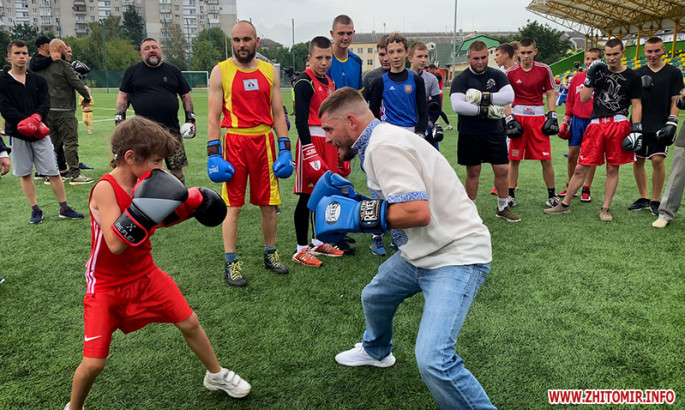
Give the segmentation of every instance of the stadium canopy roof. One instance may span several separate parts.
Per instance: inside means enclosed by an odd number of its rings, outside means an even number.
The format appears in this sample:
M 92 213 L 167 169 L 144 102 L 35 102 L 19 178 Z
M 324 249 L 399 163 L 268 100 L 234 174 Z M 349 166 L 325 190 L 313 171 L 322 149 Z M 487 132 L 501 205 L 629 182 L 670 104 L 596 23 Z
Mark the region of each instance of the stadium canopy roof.
M 679 0 L 538 0 L 532 0 L 527 9 L 534 13 L 572 30 L 583 33 L 587 36 L 604 37 L 612 36 L 623 38 L 631 34 L 648 37 L 660 30 L 674 29 L 677 33 L 685 28 L 685 1 Z

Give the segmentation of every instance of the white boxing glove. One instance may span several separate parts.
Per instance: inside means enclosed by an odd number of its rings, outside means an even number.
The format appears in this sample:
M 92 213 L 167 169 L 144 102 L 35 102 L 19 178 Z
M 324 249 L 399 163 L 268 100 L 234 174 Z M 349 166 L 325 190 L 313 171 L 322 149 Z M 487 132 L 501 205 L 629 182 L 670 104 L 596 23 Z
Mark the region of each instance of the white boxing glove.
M 183 138 L 190 139 L 194 138 L 196 134 L 196 127 L 195 123 L 187 122 L 182 125 L 180 129 L 180 133 Z
M 472 89 L 468 89 L 465 95 L 466 101 L 471 104 L 476 105 L 480 105 L 481 101 L 482 94 L 479 90 L 471 88 Z
M 492 105 L 488 106 L 488 111 L 487 118 L 492 119 L 499 119 L 504 118 L 505 114 L 504 110 L 504 106 Z

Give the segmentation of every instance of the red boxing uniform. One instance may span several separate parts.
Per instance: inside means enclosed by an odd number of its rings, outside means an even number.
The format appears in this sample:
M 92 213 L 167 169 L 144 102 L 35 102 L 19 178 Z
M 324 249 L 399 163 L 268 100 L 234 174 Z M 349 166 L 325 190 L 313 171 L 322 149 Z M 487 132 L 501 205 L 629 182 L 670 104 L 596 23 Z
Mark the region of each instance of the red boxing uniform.
M 84 357 L 104 358 L 108 356 L 112 334 L 117 328 L 127 333 L 140 329 L 150 323 L 178 323 L 189 317 L 193 312 L 172 278 L 155 265 L 151 255 L 151 245 L 149 237 L 138 247 L 129 246 L 120 254 L 113 254 L 106 244 L 97 212 L 91 208 L 91 253 L 86 265 L 86 279 L 87 287 L 84 299 Z M 118 206 L 123 213 L 131 203 L 132 199 L 110 174 L 105 174 L 97 183 L 109 183 L 114 190 Z
M 530 71 L 525 71 L 518 62 L 508 69 L 506 73 L 508 79 L 515 93 L 515 98 L 511 106 L 521 105 L 542 106 L 544 102 L 543 97 L 544 93 L 549 90 L 554 90 L 554 77 L 550 68 L 545 63 L 534 62 L 533 66 Z
M 225 159 L 233 165 L 235 172 L 231 180 L 222 184 L 222 197 L 228 206 L 240 207 L 244 205 L 248 174 L 250 178 L 250 203 L 258 206 L 277 205 L 281 203 L 277 179 L 273 172 L 273 164 L 276 158 L 276 153 L 271 129 L 274 123 L 271 106 L 274 78 L 274 66 L 259 59 L 256 69 L 243 71 L 236 66 L 232 59 L 228 59 L 218 64 L 221 69 L 224 95 L 223 118 L 221 126 L 228 128 L 223 140 L 223 154 Z
M 523 137 L 511 139 L 509 146 L 509 160 L 515 160 L 551 160 L 551 148 L 549 136 L 543 134 L 541 129 L 545 121 L 544 102 L 543 96 L 547 90 L 554 90 L 554 77 L 548 65 L 534 61 L 533 67 L 527 72 L 517 63 L 505 72 L 515 94 L 515 98 L 511 106 L 513 114 L 524 129 Z
M 575 116 L 581 118 L 590 119 L 592 111 L 594 95 L 589 101 L 584 103 L 580 101 L 580 92 L 584 85 L 583 85 L 586 78 L 586 72 L 580 72 L 573 77 L 570 84 L 566 105 L 566 111 L 565 116 L 570 117 Z
M 335 89 L 335 84 L 326 74 L 325 78 L 329 84 L 325 84 L 318 79 L 310 69 L 306 69 L 304 73 L 309 77 L 309 79 L 303 78 L 297 81 L 305 81 L 312 86 L 313 92 L 311 99 L 309 101 L 309 113 L 308 120 L 310 139 L 315 148 L 317 153 L 322 159 L 328 169 L 336 173 L 337 167 L 337 149 L 325 141 L 325 134 L 321 126 L 322 122 L 318 114 L 318 111 L 322 103 Z M 317 181 L 313 181 L 309 179 L 304 171 L 304 165 L 302 157 L 302 144 L 300 138 L 298 138 L 296 149 L 296 180 L 294 188 L 294 193 L 298 194 L 302 193 L 311 194 Z

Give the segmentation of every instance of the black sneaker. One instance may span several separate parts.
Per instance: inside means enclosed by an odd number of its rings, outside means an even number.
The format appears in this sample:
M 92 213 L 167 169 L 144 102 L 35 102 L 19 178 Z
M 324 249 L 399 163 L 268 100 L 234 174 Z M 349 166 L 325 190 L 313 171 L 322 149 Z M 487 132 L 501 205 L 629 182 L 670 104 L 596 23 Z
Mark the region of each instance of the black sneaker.
M 74 210 L 70 207 L 67 207 L 67 208 L 63 210 L 61 208 L 59 217 L 63 219 L 83 219 L 84 215 Z
M 356 243 L 356 240 L 353 238 L 349 236 L 345 235 L 340 241 L 341 242 L 345 242 L 351 244 Z
M 354 255 L 356 252 L 356 248 L 351 246 L 350 247 L 350 242 L 349 242 L 343 238 L 343 239 L 339 241 L 334 244 L 337 248 L 344 252 L 345 255 Z
M 243 287 L 247 285 L 247 280 L 241 275 L 242 262 L 235 260 L 230 263 L 225 263 L 225 279 L 229 285 L 237 287 Z
M 641 198 L 637 200 L 634 203 L 628 207 L 629 212 L 630 211 L 651 210 L 651 201 L 647 198 Z
M 43 219 L 43 213 L 41 209 L 39 209 L 35 211 L 32 211 L 31 217 L 29 222 L 32 224 L 37 224 L 42 223 Z
M 659 214 L 660 201 L 651 201 L 650 204 L 651 211 L 653 215 L 658 216 Z
M 283 265 L 281 261 L 277 251 L 270 253 L 264 252 L 264 267 L 278 274 L 289 274 L 289 269 L 284 265 Z

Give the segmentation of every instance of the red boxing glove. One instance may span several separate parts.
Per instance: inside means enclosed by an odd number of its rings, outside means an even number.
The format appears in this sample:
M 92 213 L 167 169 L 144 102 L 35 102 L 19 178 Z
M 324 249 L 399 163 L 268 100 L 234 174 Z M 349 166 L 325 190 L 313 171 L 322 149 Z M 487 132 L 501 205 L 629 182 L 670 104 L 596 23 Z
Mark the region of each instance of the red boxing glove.
M 36 138 L 41 139 L 48 135 L 50 133 L 50 129 L 42 122 L 42 119 L 39 114 L 33 114 L 31 117 L 35 119 L 38 123 L 38 128 L 35 134 L 34 135 Z
M 338 159 L 337 164 L 337 173 L 341 176 L 346 177 L 350 175 L 351 171 L 350 161 L 342 161 Z
M 559 129 L 558 136 L 562 139 L 566 140 L 570 139 L 572 135 L 570 127 L 571 123 L 571 118 L 567 116 L 565 116 L 562 122 L 559 127 Z
M 318 154 L 314 145 L 312 143 L 302 146 L 302 156 L 304 169 L 304 173 L 311 182 L 316 182 L 328 169 L 322 158 Z
M 30 137 L 34 137 L 40 139 L 48 135 L 50 131 L 46 125 L 42 123 L 40 114 L 34 114 L 18 123 L 17 127 L 17 131 L 23 135 Z

